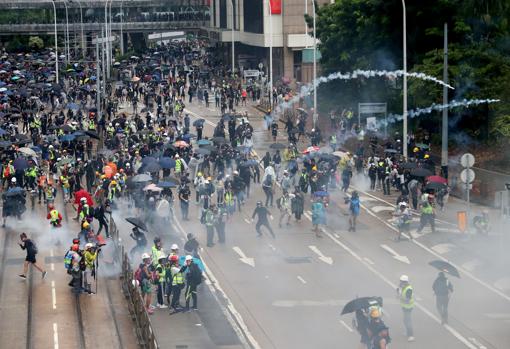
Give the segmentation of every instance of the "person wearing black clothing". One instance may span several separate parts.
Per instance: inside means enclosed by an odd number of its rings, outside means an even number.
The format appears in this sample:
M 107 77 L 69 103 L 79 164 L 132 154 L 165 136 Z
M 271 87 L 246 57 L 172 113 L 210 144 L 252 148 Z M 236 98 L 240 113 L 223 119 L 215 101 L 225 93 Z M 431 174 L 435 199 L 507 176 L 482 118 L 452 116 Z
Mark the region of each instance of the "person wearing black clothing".
M 256 215 L 258 218 L 255 228 L 257 232 L 257 236 L 262 236 L 260 228 L 264 225 L 275 239 L 275 235 L 270 225 L 269 226 L 268 216 L 272 217 L 272 216 L 268 209 L 264 206 L 263 206 L 261 201 L 257 201 L 257 206 L 254 211 L 252 215 L 252 222 Z
M 142 231 L 140 231 L 138 227 L 134 227 L 130 236 L 133 240 L 135 240 L 136 244 L 131 250 L 129 253 L 130 257 L 133 258 L 136 252 L 137 253 L 142 253 L 145 248 L 147 244 L 147 241 L 145 235 Z
M 101 235 L 100 234 L 103 228 L 104 227 L 107 239 L 108 238 L 110 237 L 109 232 L 109 230 L 106 218 L 106 213 L 110 213 L 108 210 L 109 205 L 110 204 L 106 203 L 98 206 L 94 211 L 94 218 L 98 220 L 99 224 L 99 229 L 98 227 L 97 235 Z
M 185 257 L 185 261 L 186 265 L 180 271 L 184 273 L 188 269 L 189 269 L 186 275 L 186 283 L 185 298 L 186 302 L 185 311 L 189 311 L 190 309 L 189 305 L 191 298 L 193 302 L 192 306 L 193 310 L 197 310 L 197 289 L 198 285 L 202 282 L 202 273 L 197 265 L 193 262 L 193 258 L 190 254 Z
M 184 220 L 189 220 L 188 216 L 189 210 L 189 201 L 191 193 L 188 185 L 186 184 L 181 184 L 179 188 L 178 196 L 180 201 L 181 213 L 183 221 Z
M 31 264 L 38 270 L 42 273 L 42 278 L 44 279 L 47 273 L 47 272 L 37 265 L 36 258 L 38 251 L 36 246 L 32 240 L 28 238 L 26 233 L 20 234 L 21 243 L 18 243 L 21 248 L 26 251 L 27 254 L 24 262 L 23 273 L 19 275 L 21 278 L 26 279 L 29 264 Z
M 450 281 L 445 276 L 444 272 L 439 272 L 437 277 L 433 284 L 433 290 L 436 296 L 436 306 L 438 311 L 441 316 L 441 324 L 448 324 L 448 306 L 450 295 L 453 291 L 453 287 Z
M 199 243 L 196 239 L 193 234 L 189 233 L 187 235 L 187 239 L 188 239 L 184 245 L 184 249 L 185 253 L 190 254 L 194 256 L 198 256 L 198 253 Z

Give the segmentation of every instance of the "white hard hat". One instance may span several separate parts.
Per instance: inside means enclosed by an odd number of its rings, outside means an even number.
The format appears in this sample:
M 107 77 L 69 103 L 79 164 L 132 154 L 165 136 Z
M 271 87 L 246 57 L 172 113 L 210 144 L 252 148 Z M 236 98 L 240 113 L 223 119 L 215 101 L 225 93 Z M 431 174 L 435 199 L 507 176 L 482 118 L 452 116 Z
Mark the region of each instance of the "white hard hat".
M 185 261 L 192 261 L 193 259 L 194 258 L 190 255 L 188 255 L 185 257 Z
M 407 207 L 407 203 L 404 201 L 403 201 L 399 203 L 399 206 L 402 206 Z
M 175 250 L 179 249 L 178 245 L 176 244 L 172 244 L 171 246 L 171 250 Z
M 17 181 L 16 177 L 13 177 L 11 180 L 12 183 L 16 183 Z
M 93 247 L 93 244 L 91 243 L 87 243 L 85 246 L 85 248 L 86 250 Z
M 405 282 L 409 282 L 409 277 L 406 275 L 401 275 L 400 280 L 400 281 Z
M 151 258 L 149 254 L 147 253 L 143 253 L 141 257 L 143 259 L 147 259 Z

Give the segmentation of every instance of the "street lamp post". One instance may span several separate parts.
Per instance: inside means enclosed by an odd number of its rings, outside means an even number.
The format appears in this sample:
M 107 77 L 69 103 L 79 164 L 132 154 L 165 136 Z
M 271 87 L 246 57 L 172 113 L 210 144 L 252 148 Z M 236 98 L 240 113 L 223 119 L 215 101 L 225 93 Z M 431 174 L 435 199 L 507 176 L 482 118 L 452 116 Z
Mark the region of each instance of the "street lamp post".
M 232 20 L 231 39 L 231 43 L 232 65 L 232 76 L 234 79 L 235 75 L 235 36 L 234 38 L 235 31 L 235 27 L 234 8 L 234 0 L 230 0 L 231 7 L 232 11 L 231 16 L 232 14 Z
M 58 60 L 59 58 L 58 53 L 58 49 L 57 30 L 57 16 L 55 2 L 56 1 L 52 0 L 51 2 L 53 6 L 54 12 L 54 25 L 55 45 L 55 63 L 56 81 L 57 85 L 59 82 L 59 71 Z
M 71 60 L 70 55 L 70 51 L 69 32 L 69 26 L 68 9 L 67 5 L 66 0 L 64 0 L 63 3 L 65 8 L 66 16 L 66 31 L 65 35 L 66 41 L 65 39 L 66 45 L 67 59 L 67 63 L 69 64 Z
M 406 7 L 405 0 L 402 0 L 403 10 L 403 73 L 404 71 L 403 80 L 403 134 L 402 139 L 403 155 L 404 159 L 408 159 L 408 115 L 407 104 L 408 100 L 407 95 L 407 55 L 406 22 Z
M 121 0 L 120 9 L 120 45 L 121 55 L 124 55 L 124 46 L 123 29 L 123 16 L 124 18 L 123 9 L 123 0 Z
M 268 75 L 269 81 L 269 102 L 271 113 L 273 109 L 273 97 L 272 99 L 273 91 L 273 32 L 272 17 L 271 4 L 270 0 L 268 0 L 269 16 L 269 32 L 270 36 L 269 57 L 269 77 Z
M 110 60 L 109 56 L 110 50 L 109 51 L 108 25 L 108 0 L 106 0 L 105 3 L 105 8 L 104 12 L 105 20 L 105 28 L 104 35 L 105 41 L 104 46 L 106 49 L 106 76 L 109 77 L 110 75 L 110 63 L 109 65 Z
M 86 48 L 84 34 L 83 18 L 82 5 L 80 0 L 76 0 L 80 8 L 80 23 L 81 39 L 81 43 L 82 57 L 85 58 L 85 54 Z M 72 0 L 69 1 L 72 2 Z
M 313 92 L 314 90 L 313 105 L 314 110 L 313 113 L 313 127 L 315 128 L 318 120 L 317 103 L 317 86 L 316 82 L 317 76 L 317 50 L 316 27 L 316 10 L 315 1 L 312 1 L 313 6 Z

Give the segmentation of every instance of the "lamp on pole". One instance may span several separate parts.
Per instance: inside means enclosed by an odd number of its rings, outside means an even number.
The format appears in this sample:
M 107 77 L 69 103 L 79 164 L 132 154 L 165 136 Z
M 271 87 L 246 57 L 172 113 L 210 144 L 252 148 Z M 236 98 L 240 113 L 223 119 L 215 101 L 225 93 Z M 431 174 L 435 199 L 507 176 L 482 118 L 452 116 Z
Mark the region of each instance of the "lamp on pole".
M 403 155 L 406 160 L 408 157 L 408 118 L 407 101 L 408 103 L 407 94 L 407 42 L 406 35 L 406 7 L 405 0 L 402 0 L 403 10 L 403 73 L 404 71 L 403 80 L 403 135 L 402 137 Z
M 268 0 L 269 16 L 269 32 L 270 36 L 269 49 L 269 77 L 268 75 L 269 81 L 269 103 L 271 111 L 273 110 L 273 97 L 272 99 L 273 91 L 273 38 L 273 34 L 272 15 L 271 4 L 270 0 Z
M 123 29 L 123 16 L 124 18 L 123 9 L 123 0 L 121 0 L 120 9 L 120 45 L 121 55 L 124 55 L 124 46 Z
M 69 26 L 68 9 L 67 5 L 66 0 L 63 1 L 64 5 L 66 14 L 66 31 L 65 38 L 67 57 L 67 63 L 69 64 L 71 60 L 70 55 L 70 51 L 69 32 Z
M 113 24 L 112 17 L 112 6 L 113 0 L 110 0 L 109 7 L 109 17 L 108 36 L 109 38 L 112 37 L 112 22 Z M 113 43 L 109 41 L 109 47 L 108 45 L 110 55 L 110 59 L 109 63 L 110 67 L 112 65 L 113 57 Z M 110 78 L 110 73 L 109 76 Z
M 106 50 L 106 76 L 109 77 L 110 73 L 110 68 L 109 61 L 110 63 L 109 54 L 110 52 L 108 44 L 109 44 L 108 31 L 108 0 L 106 0 L 105 3 L 105 8 L 104 12 L 105 20 L 105 28 L 104 35 L 105 41 L 104 46 Z
M 234 38 L 235 31 L 235 27 L 234 8 L 234 0 L 230 0 L 231 7 L 232 11 L 231 13 L 232 17 L 231 39 L 231 43 L 232 65 L 232 76 L 234 79 L 235 75 L 235 36 Z
M 316 27 L 316 11 L 315 0 L 312 1 L 313 13 L 313 91 L 314 95 L 313 100 L 313 109 L 314 107 L 313 116 L 313 126 L 315 129 L 317 122 L 318 118 L 317 107 L 317 86 L 316 82 L 317 76 L 317 50 Z
M 58 53 L 58 49 L 57 30 L 57 16 L 55 2 L 54 0 L 51 1 L 54 11 L 54 25 L 55 45 L 55 63 L 56 81 L 57 85 L 59 82 L 59 71 L 58 60 L 59 58 Z

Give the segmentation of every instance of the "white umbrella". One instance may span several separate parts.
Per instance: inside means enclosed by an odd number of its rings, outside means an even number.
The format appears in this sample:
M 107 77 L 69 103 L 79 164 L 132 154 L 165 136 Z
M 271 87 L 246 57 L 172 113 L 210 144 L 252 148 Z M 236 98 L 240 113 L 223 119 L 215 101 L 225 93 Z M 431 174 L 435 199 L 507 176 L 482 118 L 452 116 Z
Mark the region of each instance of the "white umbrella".
M 18 152 L 22 153 L 29 156 L 36 156 L 36 152 L 32 149 L 27 147 L 22 147 L 18 149 Z
M 142 190 L 146 191 L 161 192 L 163 189 L 154 184 L 150 184 L 143 188 L 145 189 Z

